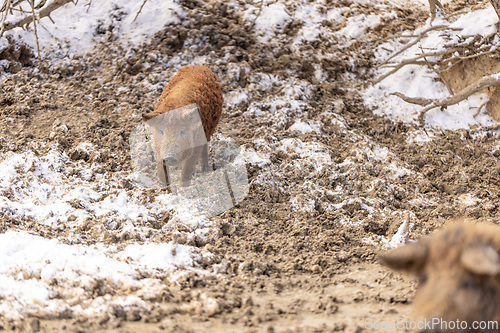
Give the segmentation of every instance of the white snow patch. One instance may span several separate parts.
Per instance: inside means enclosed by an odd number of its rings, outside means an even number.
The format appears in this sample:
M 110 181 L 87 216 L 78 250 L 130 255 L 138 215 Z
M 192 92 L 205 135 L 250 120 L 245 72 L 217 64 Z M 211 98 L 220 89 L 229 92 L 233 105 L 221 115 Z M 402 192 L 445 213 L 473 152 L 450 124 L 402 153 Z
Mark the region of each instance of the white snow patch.
M 294 131 L 299 132 L 302 134 L 304 134 L 316 131 L 319 129 L 320 125 L 319 123 L 315 122 L 304 121 L 304 122 L 297 120 L 289 129 L 290 131 Z
M 456 21 L 449 25 L 452 28 L 460 28 L 464 29 L 460 32 L 460 35 L 465 36 L 477 35 L 488 36 L 497 33 L 497 28 L 496 26 L 499 20 L 498 16 L 495 11 L 491 4 L 488 8 L 482 9 L 472 12 L 471 12 L 459 17 Z
M 7 39 L 8 38 L 2 37 L 0 37 L 0 53 L 4 51 L 9 45 L 9 43 Z
M 51 17 L 56 24 L 53 24 L 49 18 L 43 18 L 37 24 L 37 29 L 40 45 L 47 55 L 52 56 L 50 50 L 65 50 L 63 55 L 56 51 L 58 57 L 73 54 L 80 54 L 91 51 L 95 39 L 99 38 L 98 30 L 106 31 L 108 27 L 113 26 L 113 34 L 118 36 L 120 41 L 125 44 L 139 45 L 154 34 L 169 24 L 179 24 L 186 14 L 185 10 L 173 0 L 151 0 L 147 1 L 137 19 L 133 21 L 142 3 L 132 0 L 116 1 L 108 1 L 92 2 L 89 8 L 88 1 L 81 1 L 76 4 L 70 3 L 51 13 Z M 7 33 L 24 42 L 36 49 L 36 40 L 32 24 L 25 31 L 20 28 L 13 29 Z M 14 10 L 13 15 L 9 15 L 7 20 L 13 22 L 18 21 L 22 16 Z M 48 0 L 46 6 L 53 2 Z
M 361 15 L 350 17 L 347 20 L 346 26 L 336 33 L 339 37 L 343 37 L 349 40 L 363 38 L 366 34 L 368 30 L 376 27 L 381 24 L 381 19 L 379 15 L 369 15 L 361 14 Z
M 43 313 L 55 315 L 69 308 L 76 314 L 105 312 L 112 303 L 146 308 L 145 301 L 133 294 L 112 299 L 110 295 L 106 295 L 108 299 L 93 298 L 93 290 L 99 281 L 110 286 L 118 292 L 132 287 L 136 290 L 146 289 L 150 296 L 161 294 L 166 287 L 162 279 L 179 268 L 192 269 L 202 257 L 211 258 L 210 254 L 191 247 L 169 243 L 161 244 L 130 245 L 122 251 L 118 251 L 116 247 L 99 244 L 94 246 L 72 245 L 63 244 L 54 239 L 47 239 L 24 232 L 8 231 L 0 236 L 0 299 L 0 311 L 4 317 L 15 318 L 32 313 Z M 143 276 L 151 274 L 155 272 L 157 278 L 145 280 Z
M 272 36 L 279 32 L 291 18 L 285 5 L 281 3 L 274 3 L 266 6 L 263 6 L 255 21 L 254 29 L 261 35 L 261 41 L 265 42 L 269 40 Z

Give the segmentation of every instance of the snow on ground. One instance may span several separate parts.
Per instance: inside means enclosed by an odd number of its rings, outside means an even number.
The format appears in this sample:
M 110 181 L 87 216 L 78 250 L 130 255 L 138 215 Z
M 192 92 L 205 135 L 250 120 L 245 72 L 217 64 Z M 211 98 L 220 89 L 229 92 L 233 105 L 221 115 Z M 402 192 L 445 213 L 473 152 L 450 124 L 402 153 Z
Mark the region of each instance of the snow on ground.
M 78 1 L 76 5 L 70 3 L 52 13 L 51 17 L 55 24 L 48 18 L 44 18 L 39 21 L 37 30 L 40 45 L 45 54 L 57 58 L 79 54 L 91 51 L 94 41 L 96 40 L 112 27 L 113 33 L 119 37 L 123 44 L 139 45 L 165 26 L 170 23 L 181 24 L 186 12 L 174 0 L 150 0 L 146 2 L 139 16 L 135 19 L 136 15 L 141 7 L 142 1 L 135 1 L 131 0 L 121 1 L 112 0 L 92 3 L 89 7 L 89 1 Z M 24 31 L 20 29 L 15 29 L 10 34 L 36 49 L 36 40 L 32 30 Z M 7 21 L 15 22 L 25 16 L 14 10 L 13 15 L 7 16 Z M 46 7 L 53 1 L 47 1 Z
M 373 107 L 376 114 L 384 115 L 398 121 L 409 122 L 415 121 L 423 107 L 405 102 L 392 93 L 398 92 L 410 97 L 441 99 L 451 95 L 436 73 L 425 66 L 415 65 L 407 65 L 378 83 L 367 88 L 363 93 L 364 99 L 367 104 Z M 423 52 L 436 52 L 444 49 L 445 45 L 455 45 L 462 36 L 471 36 L 477 35 L 488 37 L 497 32 L 498 17 L 492 6 L 489 7 L 471 12 L 461 16 L 453 22 L 440 17 L 433 21 L 431 26 L 447 25 L 451 28 L 458 28 L 462 30 L 446 30 L 446 34 L 441 30 L 435 30 L 430 32 L 420 41 L 400 54 L 393 58 L 391 62 L 400 62 L 414 57 Z M 428 126 L 444 129 L 452 129 L 467 128 L 474 125 L 487 126 L 496 123 L 489 115 L 485 114 L 486 109 L 482 105 L 489 99 L 486 93 L 478 93 L 455 105 L 450 106 L 443 110 L 436 108 L 428 112 L 424 118 Z M 404 45 L 391 41 L 380 45 L 376 53 L 380 63 L 394 53 L 399 51 Z M 405 32 L 409 35 L 418 35 L 423 31 L 431 27 L 430 18 L 425 25 L 413 32 Z M 392 67 L 378 69 L 376 76 L 380 76 L 390 71 Z M 409 39 L 404 43 L 409 43 L 413 39 Z M 435 59 L 428 56 L 429 61 Z M 476 115 L 480 106 L 480 112 Z
M 63 244 L 55 239 L 47 239 L 24 232 L 9 231 L 0 235 L 0 294 L 2 298 L 0 312 L 3 316 L 14 319 L 26 314 L 57 316 L 61 313 L 69 311 L 75 314 L 95 315 L 112 305 L 129 306 L 138 306 L 146 311 L 147 305 L 141 298 L 152 298 L 162 294 L 167 287 L 164 281 L 176 268 L 191 269 L 203 258 L 209 259 L 211 255 L 190 247 L 171 243 L 138 245 L 133 243 L 120 251 L 114 246 L 106 246 L 99 244 L 94 246 L 72 245 Z M 113 288 L 116 292 L 114 296 L 91 297 L 93 292 L 98 285 L 102 288 Z
M 107 300 L 110 306 L 116 301 L 126 304 L 136 299 L 143 288 L 149 288 L 148 293 L 153 296 L 163 293 L 166 287 L 164 280 L 176 269 L 193 270 L 202 258 L 209 259 L 211 255 L 193 247 L 169 243 L 159 244 L 147 242 L 152 230 L 144 225 L 148 221 L 153 221 L 167 212 L 175 215 L 170 225 L 166 225 L 158 232 L 173 232 L 172 228 L 181 226 L 190 232 L 187 237 L 207 238 L 210 233 L 210 221 L 195 212 L 186 200 L 171 194 L 158 195 L 152 203 L 145 202 L 146 192 L 135 181 L 133 173 L 110 176 L 102 165 L 93 164 L 88 170 L 82 162 L 74 162 L 54 147 L 46 155 L 38 156 L 33 152 L 7 153 L 0 157 L 0 214 L 35 222 L 54 228 L 68 231 L 67 244 L 31 235 L 25 231 L 10 231 L 0 235 L 0 295 L 3 299 L 0 311 L 4 316 L 13 317 L 22 314 L 46 312 L 51 316 L 69 309 L 75 313 L 99 312 L 90 291 L 99 280 L 115 289 L 134 287 L 136 291 L 129 295 L 125 294 L 115 299 Z M 81 245 L 81 238 L 71 231 L 85 224 L 88 220 L 101 221 L 103 230 L 116 230 L 118 235 L 131 234 L 142 243 L 129 245 L 122 250 L 100 243 L 94 246 Z M 143 278 L 155 272 L 161 272 L 152 279 Z M 124 180 L 134 185 L 130 187 L 124 186 Z M 77 296 L 84 304 L 73 301 Z M 64 296 L 59 294 L 64 287 Z M 101 240 L 97 232 L 96 241 Z

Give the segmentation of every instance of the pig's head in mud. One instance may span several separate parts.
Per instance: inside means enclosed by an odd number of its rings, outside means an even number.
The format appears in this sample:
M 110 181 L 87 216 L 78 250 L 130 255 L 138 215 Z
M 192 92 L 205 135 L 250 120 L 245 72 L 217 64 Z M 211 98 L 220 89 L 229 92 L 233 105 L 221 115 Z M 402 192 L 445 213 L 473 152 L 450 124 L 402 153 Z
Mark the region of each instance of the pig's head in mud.
M 182 181 L 186 181 L 185 177 L 192 176 L 185 173 L 185 169 L 189 169 L 193 166 L 186 165 L 186 163 L 195 163 L 198 161 L 192 158 L 199 148 L 206 145 L 207 141 L 199 113 L 199 111 L 195 104 L 189 106 L 175 109 L 161 114 L 147 121 L 146 125 L 150 128 L 152 137 L 151 142 L 156 160 L 156 167 L 158 176 L 161 182 L 165 184 L 168 182 L 167 168 L 182 165 L 183 170 Z

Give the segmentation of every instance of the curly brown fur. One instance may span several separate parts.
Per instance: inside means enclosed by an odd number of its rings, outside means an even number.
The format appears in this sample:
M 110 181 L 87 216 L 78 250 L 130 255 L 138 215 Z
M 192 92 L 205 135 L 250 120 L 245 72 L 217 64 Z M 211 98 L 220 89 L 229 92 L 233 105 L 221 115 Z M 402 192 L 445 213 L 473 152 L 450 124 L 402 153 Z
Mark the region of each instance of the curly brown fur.
M 142 115 L 144 120 L 148 120 L 156 116 L 180 107 L 195 104 L 199 107 L 201 117 L 207 140 L 208 141 L 214 132 L 222 114 L 222 109 L 223 99 L 220 84 L 215 74 L 207 66 L 185 66 L 180 69 L 176 75 L 172 78 L 164 89 L 152 113 Z
M 470 325 L 475 321 L 496 321 L 496 325 L 500 324 L 500 227 L 484 223 L 472 223 L 456 222 L 448 225 L 440 231 L 428 237 L 381 255 L 379 257 L 382 263 L 396 270 L 416 274 L 419 278 L 419 286 L 414 301 L 414 315 L 416 320 L 437 318 L 448 322 L 460 320 Z M 429 330 L 435 332 L 460 332 L 463 330 L 451 329 L 440 325 Z M 466 330 L 463 332 L 498 332 L 498 326 L 491 327 L 484 329 Z
M 207 66 L 185 66 L 180 69 L 167 85 L 161 95 L 153 112 L 143 115 L 143 120 L 147 121 L 155 117 L 181 107 L 195 104 L 199 107 L 201 121 L 207 142 L 214 132 L 222 114 L 223 99 L 220 84 L 216 76 Z M 166 124 L 168 133 L 158 134 L 163 132 L 153 128 L 153 147 L 157 160 L 157 173 L 161 182 L 168 183 L 167 166 L 164 162 L 165 156 L 161 156 L 165 146 L 174 145 L 182 148 L 180 154 L 176 154 L 175 160 L 182 163 L 181 186 L 189 185 L 197 161 L 201 159 L 202 169 L 208 171 L 208 154 L 206 145 L 197 147 L 190 146 L 190 138 L 181 139 L 177 134 L 184 127 L 173 124 Z M 196 135 L 196 133 L 189 133 L 188 135 Z

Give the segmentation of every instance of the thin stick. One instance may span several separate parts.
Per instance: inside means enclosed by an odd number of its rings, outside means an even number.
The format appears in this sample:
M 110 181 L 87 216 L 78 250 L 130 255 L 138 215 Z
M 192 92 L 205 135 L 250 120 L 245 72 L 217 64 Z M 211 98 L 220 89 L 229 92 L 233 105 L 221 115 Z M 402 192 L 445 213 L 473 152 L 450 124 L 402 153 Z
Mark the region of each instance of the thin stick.
M 464 60 L 471 59 L 483 56 L 484 55 L 488 55 L 496 53 L 496 51 L 485 51 L 487 52 L 482 52 L 468 56 L 461 56 L 455 57 L 448 59 L 448 61 L 457 60 L 459 60 L 458 61 L 451 65 L 450 65 L 440 71 L 444 72 L 448 71 L 456 65 L 464 61 Z
M 35 7 L 34 0 L 31 0 L 30 3 L 32 10 L 32 20 L 34 27 L 34 31 L 36 39 L 37 49 L 39 64 L 41 64 L 42 60 L 40 50 L 39 40 L 37 30 L 36 20 Z
M 400 98 L 406 102 L 408 103 L 415 104 L 422 106 L 425 106 L 430 104 L 435 100 L 431 99 L 416 97 L 409 97 L 398 92 L 395 92 L 390 94 L 390 95 L 394 95 Z
M 434 56 L 445 55 L 443 54 L 453 53 L 456 49 L 452 49 L 450 50 L 435 52 L 423 53 L 416 57 L 409 59 L 406 60 L 395 66 L 394 69 L 381 76 L 375 80 L 373 84 L 376 84 L 380 82 L 389 76 L 393 74 L 403 67 L 407 65 L 412 64 L 416 61 L 424 57 Z
M 402 48 L 383 61 L 382 63 L 378 65 L 379 67 L 385 64 L 389 61 L 409 48 L 416 44 L 429 32 L 435 30 L 443 30 L 449 27 L 446 25 L 436 25 L 438 26 L 433 26 L 426 29 L 419 34 L 415 40 L 407 44 Z
M 484 106 L 487 106 L 485 105 L 489 102 L 487 101 L 483 103 L 478 107 L 478 108 L 477 112 L 474 114 L 473 118 L 477 117 L 481 111 Z
M 135 22 L 135 21 L 138 17 L 142 10 L 144 6 L 148 0 L 144 0 L 140 7 L 140 8 L 132 22 L 132 23 Z
M 430 9 L 431 17 L 431 22 L 435 19 L 436 13 L 438 9 L 438 8 L 442 10 L 443 10 L 443 7 L 441 3 L 437 0 L 429 0 Z
M 90 0 L 88 4 L 84 5 L 88 7 L 87 8 L 86 12 L 88 13 L 92 3 L 92 0 Z
M 6 0 L 6 2 L 2 8 L 3 14 L 0 30 L 0 37 L 2 36 L 5 30 L 5 23 L 7 16 L 7 14 L 10 8 L 10 0 Z

